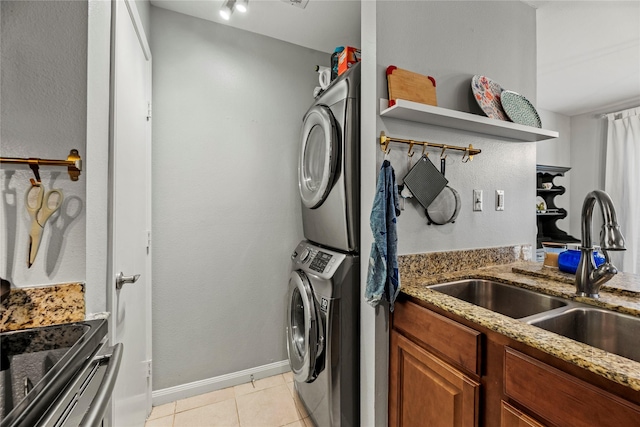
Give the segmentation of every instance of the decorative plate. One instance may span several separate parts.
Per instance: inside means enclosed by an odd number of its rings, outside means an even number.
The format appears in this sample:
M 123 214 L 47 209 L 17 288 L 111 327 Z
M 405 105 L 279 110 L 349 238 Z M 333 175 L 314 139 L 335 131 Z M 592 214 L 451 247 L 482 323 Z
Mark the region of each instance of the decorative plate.
M 491 118 L 505 121 L 509 120 L 503 108 L 501 101 L 501 94 L 503 90 L 499 84 L 485 76 L 475 75 L 471 81 L 472 92 L 478 104 L 487 116 Z
M 502 106 L 508 117 L 515 123 L 540 128 L 542 127 L 540 118 L 534 106 L 523 96 L 515 92 L 508 90 L 504 90 L 501 95 Z
M 542 197 L 538 196 L 536 198 L 536 211 L 542 213 L 546 212 L 547 208 L 546 202 L 545 201 Z

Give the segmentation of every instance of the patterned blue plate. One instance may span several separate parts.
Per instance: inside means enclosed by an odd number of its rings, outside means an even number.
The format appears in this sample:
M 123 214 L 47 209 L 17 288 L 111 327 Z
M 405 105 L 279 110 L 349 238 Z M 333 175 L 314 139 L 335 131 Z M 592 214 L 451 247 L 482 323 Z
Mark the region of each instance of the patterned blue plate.
M 501 94 L 501 100 L 502 106 L 507 116 L 515 123 L 540 128 L 542 127 L 541 120 L 534 106 L 523 96 L 515 92 L 508 90 L 503 90 Z

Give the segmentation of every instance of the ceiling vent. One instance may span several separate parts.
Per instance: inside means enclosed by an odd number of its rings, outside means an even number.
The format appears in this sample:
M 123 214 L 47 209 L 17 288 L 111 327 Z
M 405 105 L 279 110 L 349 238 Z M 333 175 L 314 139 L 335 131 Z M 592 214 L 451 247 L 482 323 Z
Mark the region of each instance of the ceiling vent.
M 304 9 L 307 5 L 309 1 L 310 0 L 280 0 L 291 5 Z

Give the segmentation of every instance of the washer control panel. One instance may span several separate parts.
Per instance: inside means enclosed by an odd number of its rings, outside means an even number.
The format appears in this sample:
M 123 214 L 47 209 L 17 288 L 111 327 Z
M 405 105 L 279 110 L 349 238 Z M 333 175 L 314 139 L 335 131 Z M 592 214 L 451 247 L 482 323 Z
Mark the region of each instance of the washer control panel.
M 332 265 L 335 260 L 331 261 L 334 257 L 330 254 L 317 250 L 315 255 L 310 263 L 309 268 L 315 271 L 322 273 L 330 262 Z
M 293 253 L 292 256 L 294 263 L 299 265 L 302 269 L 314 272 L 320 276 L 330 276 L 336 271 L 338 267 L 345 258 L 344 254 L 317 247 L 307 242 L 301 242 Z

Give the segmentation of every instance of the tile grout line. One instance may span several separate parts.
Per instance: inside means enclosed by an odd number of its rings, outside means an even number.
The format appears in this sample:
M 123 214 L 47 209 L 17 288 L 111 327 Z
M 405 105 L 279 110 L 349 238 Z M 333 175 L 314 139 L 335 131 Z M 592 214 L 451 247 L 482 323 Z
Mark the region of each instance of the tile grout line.
M 238 426 L 241 427 L 242 427 L 241 424 L 240 418 L 238 405 L 237 398 L 235 394 L 235 388 L 234 390 L 234 401 L 236 409 L 236 413 L 238 421 Z

